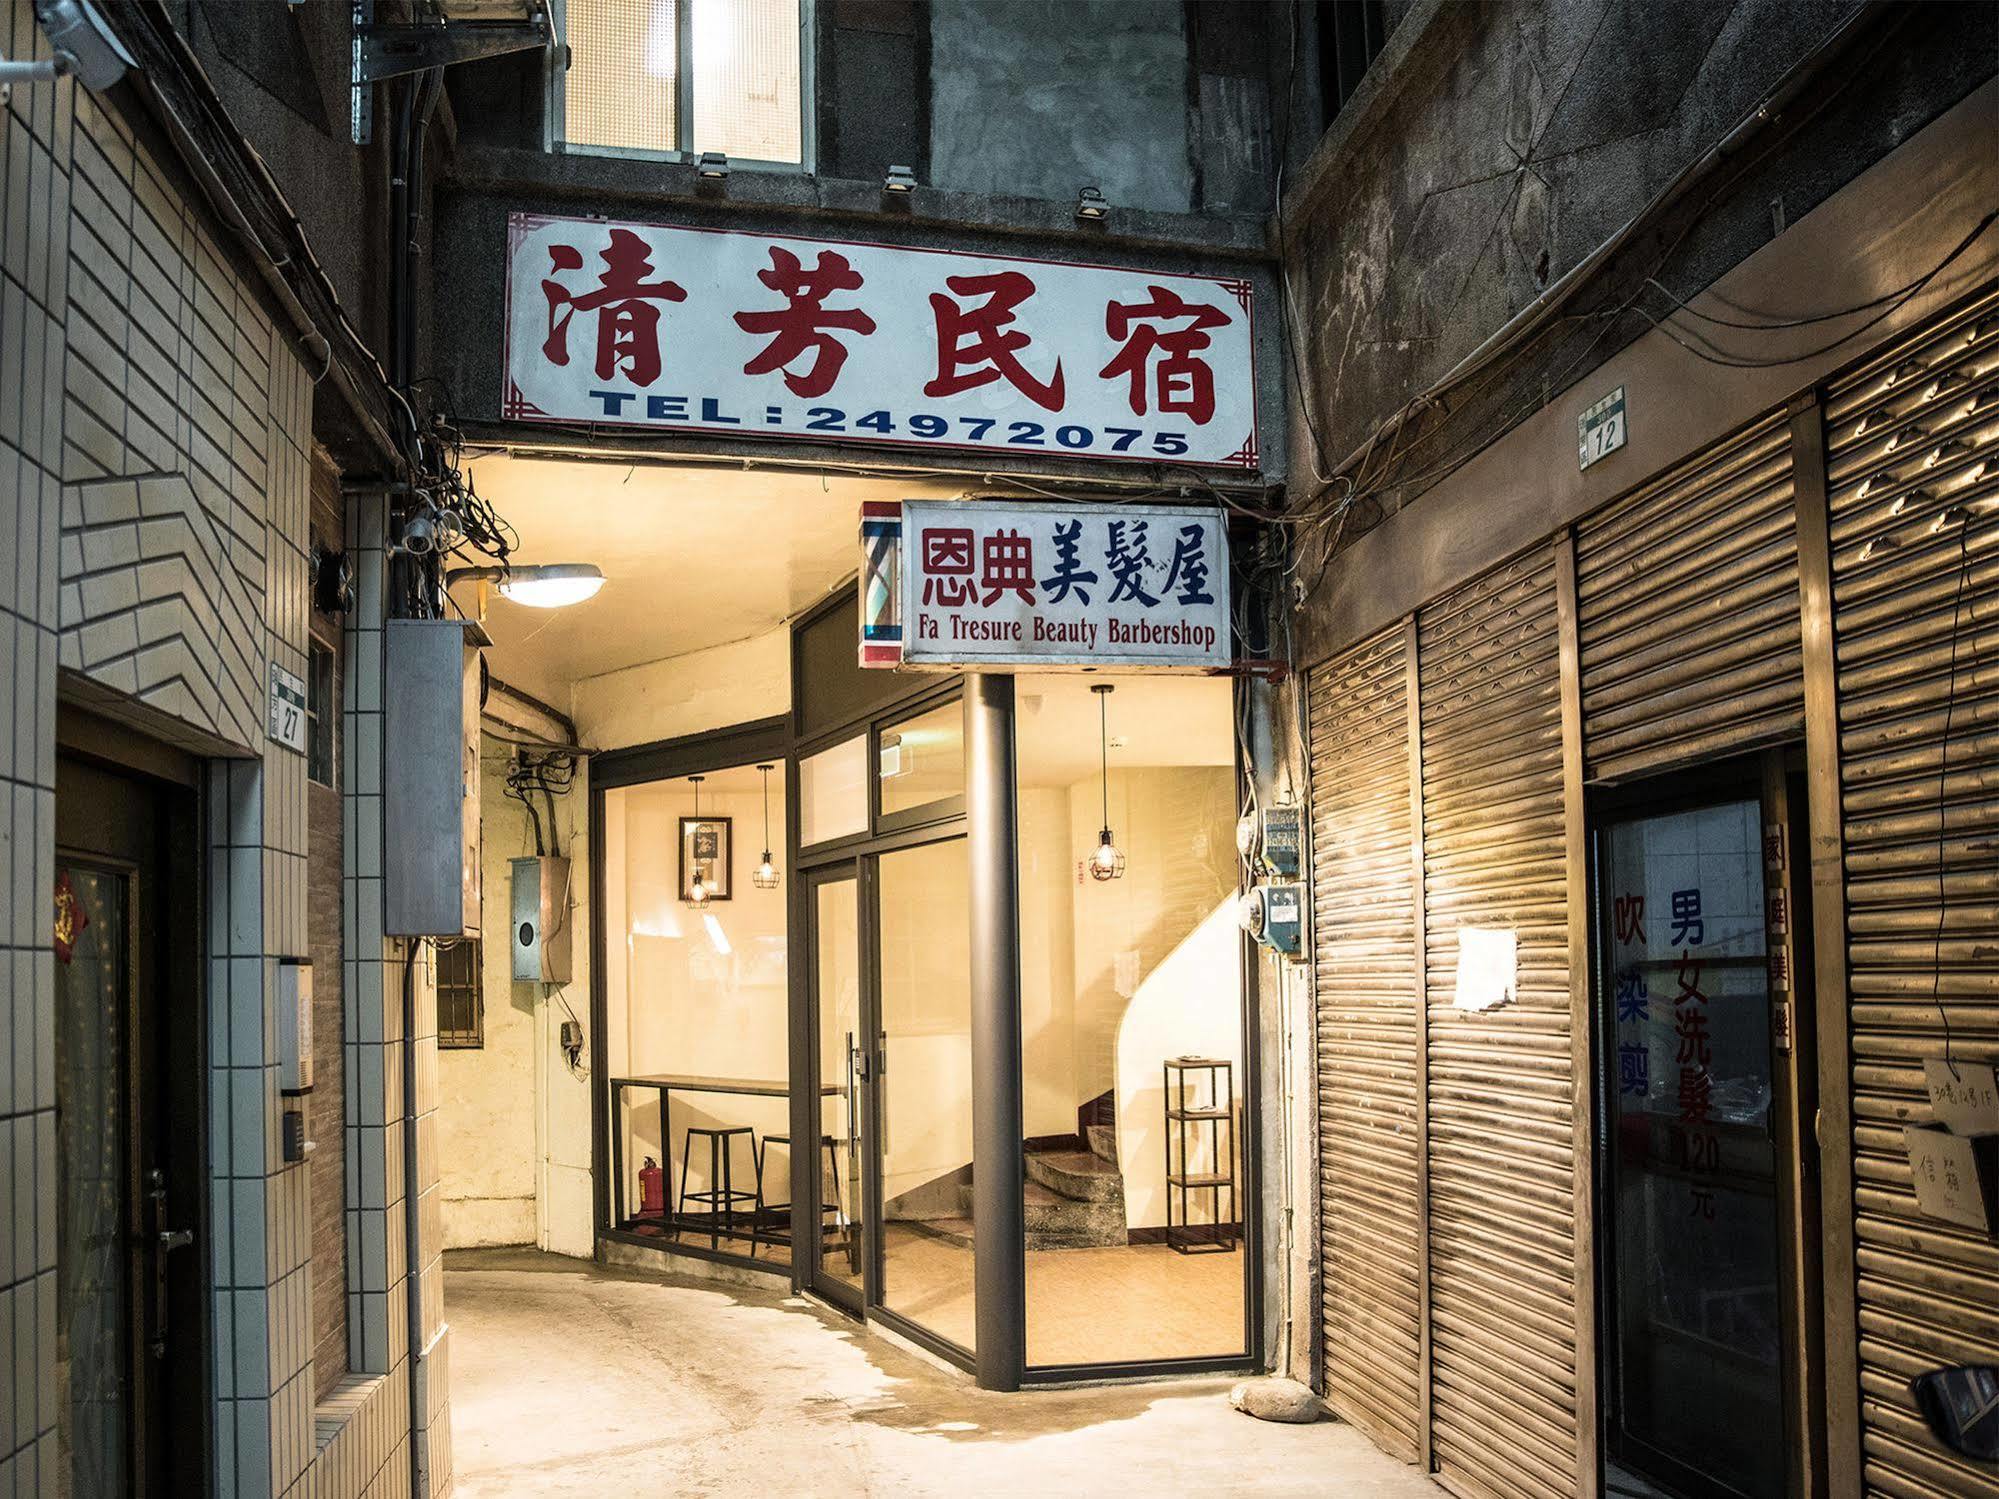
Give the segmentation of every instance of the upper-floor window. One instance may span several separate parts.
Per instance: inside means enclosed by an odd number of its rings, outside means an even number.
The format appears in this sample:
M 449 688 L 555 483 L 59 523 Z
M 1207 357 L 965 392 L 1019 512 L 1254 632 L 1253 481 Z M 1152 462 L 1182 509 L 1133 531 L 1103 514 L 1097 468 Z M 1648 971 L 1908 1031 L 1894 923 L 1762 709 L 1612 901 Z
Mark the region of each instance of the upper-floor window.
M 556 75 L 553 136 L 562 149 L 681 157 L 719 151 L 734 163 L 810 166 L 810 33 L 812 0 L 558 0 L 556 12 L 568 50 L 568 67 Z

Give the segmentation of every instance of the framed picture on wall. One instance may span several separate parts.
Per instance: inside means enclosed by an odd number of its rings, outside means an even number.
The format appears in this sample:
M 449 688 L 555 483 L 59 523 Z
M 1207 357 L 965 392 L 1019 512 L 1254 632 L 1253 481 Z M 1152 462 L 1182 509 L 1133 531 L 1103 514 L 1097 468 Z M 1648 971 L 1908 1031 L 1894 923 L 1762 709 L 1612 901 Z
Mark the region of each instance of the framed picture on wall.
M 732 819 L 728 817 L 703 817 L 681 816 L 679 820 L 679 891 L 682 902 L 700 902 L 731 899 L 732 895 Z M 696 889 L 697 879 L 701 886 L 700 893 Z

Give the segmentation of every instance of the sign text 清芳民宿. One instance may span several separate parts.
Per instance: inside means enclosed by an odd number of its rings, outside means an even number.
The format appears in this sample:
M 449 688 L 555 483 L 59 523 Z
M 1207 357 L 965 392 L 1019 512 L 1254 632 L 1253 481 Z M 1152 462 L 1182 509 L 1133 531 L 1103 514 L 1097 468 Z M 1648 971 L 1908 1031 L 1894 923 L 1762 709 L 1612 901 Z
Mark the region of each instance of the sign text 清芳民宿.
M 502 416 L 509 419 L 669 428 L 727 434 L 1257 468 L 1252 296 L 1248 281 L 869 244 L 516 213 L 510 216 Z

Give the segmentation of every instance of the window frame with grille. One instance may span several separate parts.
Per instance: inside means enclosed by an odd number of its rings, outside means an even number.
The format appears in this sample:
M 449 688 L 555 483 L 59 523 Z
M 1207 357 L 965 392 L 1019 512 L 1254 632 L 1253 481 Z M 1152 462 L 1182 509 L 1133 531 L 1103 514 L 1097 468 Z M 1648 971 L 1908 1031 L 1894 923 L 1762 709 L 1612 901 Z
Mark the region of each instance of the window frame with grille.
M 482 947 L 478 937 L 466 937 L 447 945 L 439 945 L 435 950 L 437 1044 L 440 1049 L 483 1049 L 483 1010 Z M 458 973 L 459 964 L 465 965 L 465 973 Z
M 696 140 L 690 13 L 693 0 L 681 0 L 676 53 L 675 147 L 671 149 L 572 141 L 567 138 L 567 74 L 572 62 L 568 41 L 568 10 L 571 0 L 550 0 L 550 16 L 557 44 L 548 49 L 547 107 L 544 113 L 543 149 L 555 153 L 590 155 L 639 160 L 691 163 L 716 146 Z M 799 0 L 798 71 L 799 161 L 776 161 L 727 154 L 729 168 L 809 175 L 816 173 L 816 57 L 818 0 Z

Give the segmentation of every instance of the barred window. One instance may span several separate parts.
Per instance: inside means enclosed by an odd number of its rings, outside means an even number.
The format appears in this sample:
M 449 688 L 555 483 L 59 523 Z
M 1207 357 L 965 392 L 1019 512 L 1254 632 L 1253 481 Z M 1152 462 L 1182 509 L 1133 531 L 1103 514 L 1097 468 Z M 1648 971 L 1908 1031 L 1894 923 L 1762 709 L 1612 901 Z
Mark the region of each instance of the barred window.
M 323 786 L 334 787 L 335 731 L 338 715 L 334 699 L 334 655 L 330 648 L 314 637 L 309 644 L 307 699 L 307 743 L 309 780 Z
M 436 948 L 436 973 L 438 1044 L 440 1048 L 479 1048 L 483 1046 L 483 1001 L 481 984 L 480 941 L 475 938 L 466 938 Z
M 806 166 L 807 64 L 811 0 L 564 0 L 559 12 L 570 61 L 557 78 L 560 143 L 583 149 L 670 155 L 721 152 L 738 161 Z

